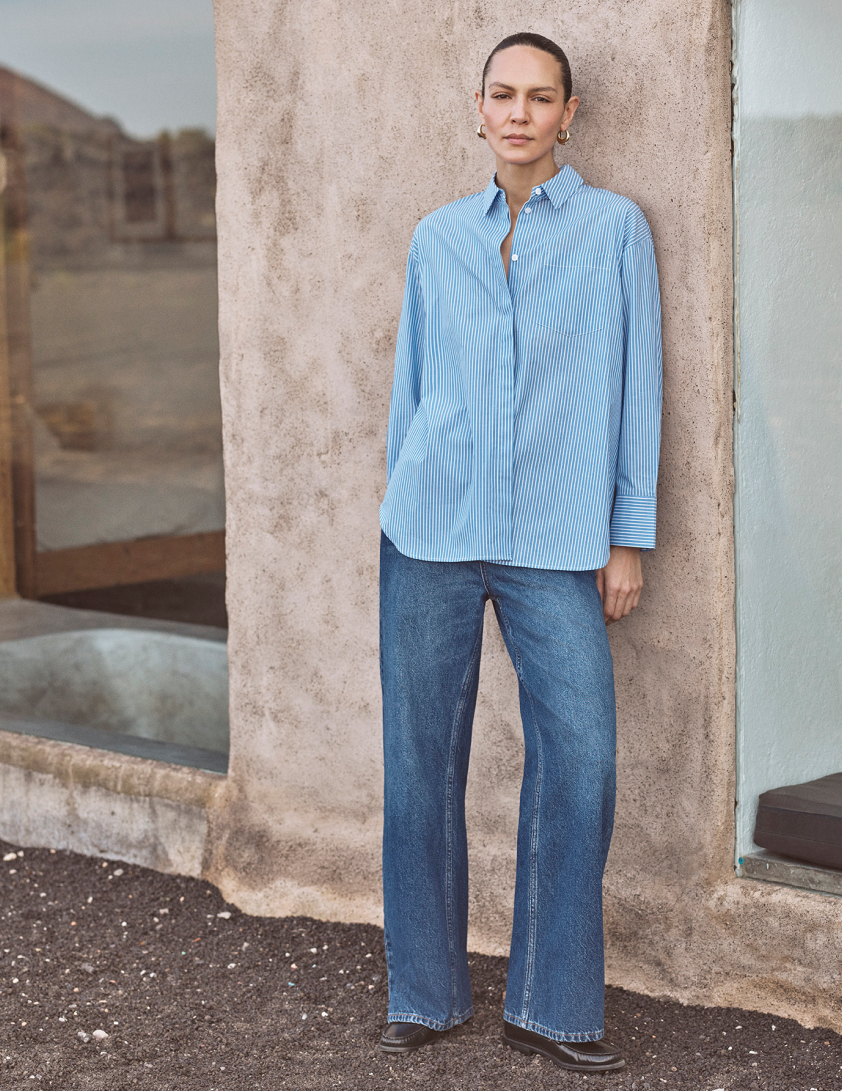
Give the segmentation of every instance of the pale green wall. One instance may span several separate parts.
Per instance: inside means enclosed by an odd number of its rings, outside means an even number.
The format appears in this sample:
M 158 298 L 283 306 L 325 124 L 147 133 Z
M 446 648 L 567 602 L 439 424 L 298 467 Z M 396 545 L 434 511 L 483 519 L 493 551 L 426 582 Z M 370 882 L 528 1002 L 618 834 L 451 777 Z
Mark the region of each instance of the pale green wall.
M 751 851 L 758 794 L 768 789 L 842 771 L 842 77 L 838 60 L 842 52 L 842 5 L 826 0 L 803 0 L 797 6 L 777 0 L 739 0 L 736 30 L 736 136 L 738 320 L 737 386 L 739 411 L 735 426 L 738 677 L 737 758 L 737 855 Z

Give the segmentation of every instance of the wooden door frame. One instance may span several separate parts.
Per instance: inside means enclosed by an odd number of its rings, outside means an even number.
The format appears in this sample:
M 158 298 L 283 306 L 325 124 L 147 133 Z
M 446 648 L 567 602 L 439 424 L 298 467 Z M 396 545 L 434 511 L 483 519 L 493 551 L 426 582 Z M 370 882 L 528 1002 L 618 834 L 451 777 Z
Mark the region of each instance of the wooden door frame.
M 6 158 L 0 147 L 0 599 L 15 595 L 16 588 L 13 493 L 12 480 L 12 434 L 9 371 L 9 351 L 6 306 L 5 256 L 6 250 L 5 229 L 5 192 L 7 187 L 8 167 Z

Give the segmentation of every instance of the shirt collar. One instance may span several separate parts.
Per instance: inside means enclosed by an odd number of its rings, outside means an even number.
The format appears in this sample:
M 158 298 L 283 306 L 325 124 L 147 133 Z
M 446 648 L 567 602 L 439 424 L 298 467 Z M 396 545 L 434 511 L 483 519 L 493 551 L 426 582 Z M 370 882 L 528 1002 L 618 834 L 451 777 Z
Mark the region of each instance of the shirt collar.
M 571 166 L 565 164 L 559 172 L 539 187 L 533 188 L 533 196 L 539 188 L 547 197 L 555 209 L 560 208 L 584 183 L 581 177 Z M 483 210 L 487 215 L 498 195 L 504 192 L 497 186 L 495 173 L 483 194 Z

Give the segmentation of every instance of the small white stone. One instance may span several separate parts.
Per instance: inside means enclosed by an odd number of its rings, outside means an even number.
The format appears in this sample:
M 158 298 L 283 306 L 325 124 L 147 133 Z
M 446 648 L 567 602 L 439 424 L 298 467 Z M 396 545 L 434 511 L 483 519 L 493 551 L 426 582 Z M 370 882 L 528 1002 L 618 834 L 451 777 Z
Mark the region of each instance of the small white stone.
M 301 1015 L 302 1020 L 306 1020 L 307 1019 L 307 1015 L 306 1013 L 302 1013 L 302 1017 Z
M 94 974 L 94 968 L 91 964 L 87 963 L 82 963 L 80 969 L 84 972 L 88 974 Z
M 3 862 L 10 862 L 16 860 L 17 856 L 16 852 L 11 852 L 3 855 Z
M 81 1042 L 87 1043 L 91 1041 L 91 1037 L 92 1036 L 81 1030 L 77 1032 L 77 1037 Z
M 108 1038 L 108 1033 L 101 1029 L 97 1029 L 92 1033 L 93 1038 L 99 1041 L 103 1041 L 104 1039 Z
M 231 911 L 223 911 L 218 913 L 217 912 L 217 917 L 222 919 L 227 920 L 231 918 Z
M 315 948 L 308 949 L 310 950 L 310 953 L 317 953 L 317 948 L 313 947 Z
M 229 963 L 227 967 L 230 971 L 231 970 L 237 967 L 235 963 Z
M 112 873 L 114 876 L 118 877 L 122 875 L 124 873 L 122 868 L 116 868 Z

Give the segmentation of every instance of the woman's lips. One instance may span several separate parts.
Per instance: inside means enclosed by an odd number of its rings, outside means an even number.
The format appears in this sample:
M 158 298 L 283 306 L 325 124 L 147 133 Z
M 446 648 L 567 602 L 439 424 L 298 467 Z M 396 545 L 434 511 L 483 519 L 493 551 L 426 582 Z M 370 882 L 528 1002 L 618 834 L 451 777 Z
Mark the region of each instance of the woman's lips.
M 521 134 L 511 134 L 504 137 L 505 140 L 513 144 L 524 144 L 530 141 L 532 138 L 526 136 Z

